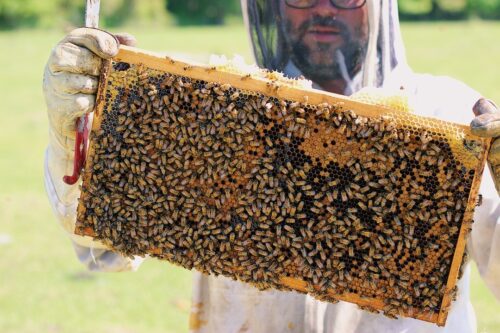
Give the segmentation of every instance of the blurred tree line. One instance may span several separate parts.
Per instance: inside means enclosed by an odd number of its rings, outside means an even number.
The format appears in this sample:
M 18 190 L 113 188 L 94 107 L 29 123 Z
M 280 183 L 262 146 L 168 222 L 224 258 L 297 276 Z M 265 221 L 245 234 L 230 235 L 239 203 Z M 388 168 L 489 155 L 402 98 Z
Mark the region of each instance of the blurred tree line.
M 484 19 L 500 19 L 500 0 L 398 0 L 399 6 L 400 16 L 402 20 L 453 20 L 466 19 L 472 17 L 478 17 Z
M 73 26 L 83 26 L 86 0 L 0 0 L 0 28 L 5 29 L 20 27 L 50 27 Z M 135 22 L 154 24 L 166 24 L 169 19 L 165 6 L 165 0 L 101 0 L 101 8 L 99 22 L 100 26 L 107 27 L 114 27 Z
M 178 24 L 183 25 L 218 25 L 224 23 L 224 18 L 229 15 L 240 15 L 241 13 L 239 0 L 166 0 L 166 9 L 175 17 Z
M 100 24 L 104 27 L 113 27 L 136 22 L 151 24 L 165 24 L 174 22 L 180 25 L 207 25 L 224 24 L 226 17 L 241 17 L 240 0 L 101 0 L 101 7 Z M 51 0 L 47 1 L 35 0 L 0 0 L 0 28 L 33 27 L 49 27 L 69 25 L 78 26 L 82 25 L 83 21 L 85 0 Z M 477 17 L 485 19 L 500 19 L 500 0 L 398 0 L 402 20 L 431 20 L 464 19 L 471 17 Z

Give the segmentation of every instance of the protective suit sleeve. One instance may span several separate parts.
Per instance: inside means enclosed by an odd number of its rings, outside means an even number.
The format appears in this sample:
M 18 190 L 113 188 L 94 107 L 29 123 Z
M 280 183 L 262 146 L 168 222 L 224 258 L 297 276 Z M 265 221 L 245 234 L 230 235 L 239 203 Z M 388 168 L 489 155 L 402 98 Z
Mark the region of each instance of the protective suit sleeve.
M 51 150 L 47 148 L 45 159 L 44 175 L 46 192 L 53 210 L 56 217 L 72 241 L 75 252 L 79 260 L 91 271 L 109 272 L 130 271 L 136 271 L 144 259 L 140 257 L 131 258 L 125 257 L 118 253 L 106 249 L 105 245 L 88 237 L 75 235 L 73 231 L 76 219 L 76 209 L 78 201 L 79 191 L 77 184 L 73 185 L 62 184 L 70 188 L 64 192 L 66 197 L 62 199 L 59 198 L 55 188 L 56 184 L 53 180 L 52 177 L 57 171 L 63 169 L 57 166 L 58 157 L 50 157 Z M 52 174 L 49 170 L 49 163 L 54 164 Z M 63 174 L 58 174 L 60 185 Z
M 473 224 L 470 238 L 468 245 L 471 254 L 477 265 L 480 275 L 497 299 L 500 300 L 500 203 L 488 168 L 486 168 L 481 187 L 480 192 L 483 196 L 482 205 L 476 209 L 474 217 L 475 223 Z

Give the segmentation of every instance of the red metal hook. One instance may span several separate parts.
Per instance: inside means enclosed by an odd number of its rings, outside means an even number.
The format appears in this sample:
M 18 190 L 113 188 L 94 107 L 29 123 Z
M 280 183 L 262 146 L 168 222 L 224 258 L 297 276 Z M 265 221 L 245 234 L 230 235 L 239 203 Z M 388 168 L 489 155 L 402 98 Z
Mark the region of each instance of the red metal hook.
M 78 180 L 85 163 L 87 146 L 88 138 L 88 115 L 84 115 L 76 120 L 76 129 L 77 127 L 75 142 L 75 147 L 73 167 L 73 174 L 70 176 L 64 176 L 63 180 L 66 184 L 71 185 L 75 184 Z
M 88 115 L 84 115 L 76 120 L 76 130 L 75 147 L 73 167 L 73 174 L 70 176 L 64 176 L 63 180 L 66 184 L 71 185 L 75 184 L 78 180 L 85 163 L 89 130 L 87 126 L 88 122 Z M 98 24 L 100 7 L 100 0 L 86 0 L 85 27 L 92 28 L 98 28 Z

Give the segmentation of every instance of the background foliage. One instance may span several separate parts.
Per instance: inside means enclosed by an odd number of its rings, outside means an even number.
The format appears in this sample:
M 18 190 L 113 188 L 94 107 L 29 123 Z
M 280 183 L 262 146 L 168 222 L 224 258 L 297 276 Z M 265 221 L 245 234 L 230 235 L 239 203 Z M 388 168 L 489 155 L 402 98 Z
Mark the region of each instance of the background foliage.
M 51 0 L 47 1 L 33 0 L 0 0 L 0 29 L 8 29 L 20 27 L 64 27 L 81 26 L 83 22 L 85 2 L 85 0 Z M 165 0 L 101 0 L 100 26 L 109 27 L 114 27 L 126 24 L 133 24 L 134 21 L 144 25 L 156 24 L 156 25 L 168 23 L 168 15 L 164 5 Z
M 175 23 L 179 25 L 220 25 L 232 18 L 241 20 L 240 7 L 240 0 L 103 0 L 100 23 L 105 27 L 113 27 L 138 22 L 142 25 L 163 25 L 169 23 Z M 32 0 L 0 0 L 0 29 L 10 29 L 20 27 L 66 27 L 82 25 L 85 0 L 52 0 L 48 1 Z M 500 19 L 500 0 L 398 0 L 402 20 L 453 20 L 473 18 L 492 19 Z
M 231 15 L 237 15 L 241 13 L 239 0 L 169 0 L 165 2 L 167 10 L 174 15 L 178 24 L 183 25 L 218 25 L 223 24 L 226 16 Z
M 403 20 L 452 20 L 472 18 L 474 17 L 486 19 L 500 19 L 500 0 L 398 0 L 400 9 L 400 15 Z

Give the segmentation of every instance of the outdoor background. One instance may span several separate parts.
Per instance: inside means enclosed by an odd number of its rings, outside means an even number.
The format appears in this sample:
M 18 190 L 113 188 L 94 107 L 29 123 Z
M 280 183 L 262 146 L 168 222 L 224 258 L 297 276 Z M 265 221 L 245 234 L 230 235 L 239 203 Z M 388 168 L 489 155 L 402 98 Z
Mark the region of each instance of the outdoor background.
M 54 219 L 43 188 L 43 159 L 47 136 L 47 116 L 41 88 L 43 68 L 52 47 L 71 29 L 82 24 L 84 0 L 0 0 L 0 111 L 1 115 L 0 136 L 0 333 L 134 333 L 187 332 L 191 287 L 191 274 L 169 264 L 151 260 L 144 263 L 137 273 L 95 274 L 85 271 L 74 256 L 70 243 Z M 500 101 L 500 20 L 500 0 L 400 0 L 404 21 L 402 27 L 410 64 L 415 71 L 448 75 L 459 79 L 496 101 Z M 101 26 L 114 32 L 127 31 L 135 35 L 139 42 L 138 47 L 155 51 L 184 53 L 203 60 L 213 53 L 231 55 L 237 52 L 250 61 L 251 55 L 237 0 L 149 0 L 103 0 Z M 478 333 L 500 333 L 500 306 L 480 279 L 474 265 L 471 296 L 478 319 Z

